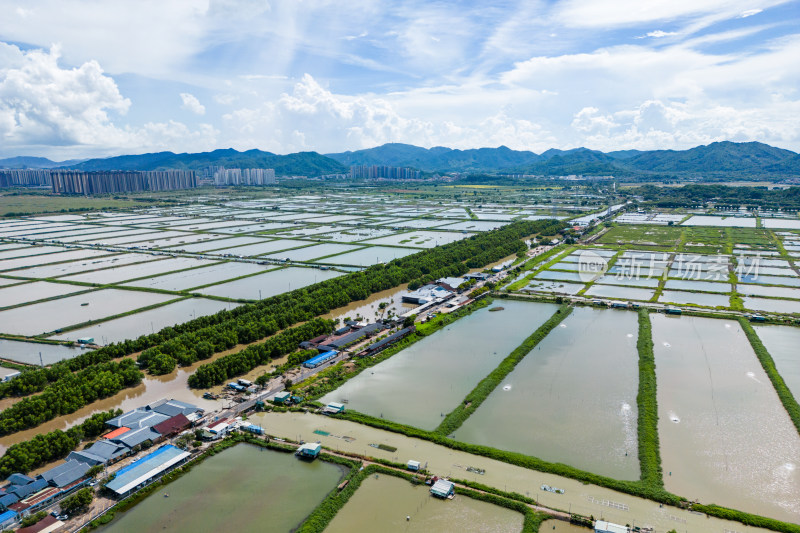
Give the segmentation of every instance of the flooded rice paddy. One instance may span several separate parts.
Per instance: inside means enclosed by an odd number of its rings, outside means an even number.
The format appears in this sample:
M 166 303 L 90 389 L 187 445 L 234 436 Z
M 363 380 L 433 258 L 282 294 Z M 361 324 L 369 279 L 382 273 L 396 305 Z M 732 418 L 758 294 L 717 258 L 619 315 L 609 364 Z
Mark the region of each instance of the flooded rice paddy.
M 531 334 L 558 309 L 556 305 L 510 301 L 495 302 L 494 306 L 502 306 L 505 310 L 493 312 L 485 307 L 447 326 L 442 330 L 421 340 L 383 362 L 366 370 L 337 389 L 322 398 L 323 402 L 347 400 L 349 408 L 375 416 L 430 430 L 434 429 L 441 422 L 442 416 L 454 409 L 465 396 L 527 337 Z M 490 334 L 503 328 L 504 335 Z
M 336 486 L 344 474 L 342 467 L 321 461 L 308 462 L 299 460 L 291 454 L 268 450 L 246 444 L 239 444 L 207 459 L 176 480 L 160 488 L 132 509 L 118 516 L 107 526 L 98 530 L 107 533 L 166 530 L 177 533 L 189 533 L 219 531 L 251 531 L 284 533 L 294 530 Z
M 794 522 L 800 514 L 800 471 L 797 466 L 800 455 L 800 437 L 790 420 L 738 323 L 734 321 L 693 317 L 674 317 L 651 313 L 658 385 L 659 428 L 662 462 L 666 488 L 675 494 Z
M 325 529 L 325 533 L 347 533 L 371 531 L 379 531 L 383 533 L 425 533 L 439 531 L 457 531 L 461 533 L 515 533 L 522 530 L 523 515 L 517 512 L 460 495 L 452 500 L 444 500 L 432 497 L 428 485 L 415 485 L 406 480 L 387 475 L 378 474 L 365 479 L 358 489 Z
M 622 479 L 638 479 L 637 425 L 638 357 L 636 345 L 638 327 L 637 314 L 632 312 L 577 308 L 527 355 L 455 434 L 457 440 L 533 455 L 548 461 L 565 463 L 586 470 Z

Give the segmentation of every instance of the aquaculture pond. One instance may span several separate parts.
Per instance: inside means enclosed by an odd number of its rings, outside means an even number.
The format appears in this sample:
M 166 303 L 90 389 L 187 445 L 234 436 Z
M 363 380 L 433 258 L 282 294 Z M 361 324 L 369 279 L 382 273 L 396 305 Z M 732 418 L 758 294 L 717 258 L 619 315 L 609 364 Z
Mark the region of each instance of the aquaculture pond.
M 577 309 L 537 345 L 455 434 L 457 440 L 528 454 L 550 461 L 566 463 L 589 471 L 622 479 L 638 479 L 637 426 L 638 355 L 636 345 L 638 327 L 637 314 L 629 311 L 603 310 L 582 307 Z
M 771 326 L 754 326 L 759 337 L 772 358 L 778 371 L 795 398 L 800 398 L 800 358 L 798 348 L 800 344 L 800 328 L 787 326 L 769 325 Z
M 13 306 L 30 302 L 52 298 L 78 292 L 90 290 L 90 287 L 75 285 L 63 284 L 41 281 L 34 281 L 34 282 L 17 285 L 0 289 L 0 308 Z
M 5 359 L 26 364 L 37 365 L 42 363 L 49 365 L 64 359 L 68 359 L 84 353 L 84 350 L 80 348 L 54 344 L 34 343 L 4 339 L 0 339 L 0 359 Z
M 793 522 L 800 516 L 800 471 L 797 466 L 800 455 L 800 437 L 785 411 L 738 323 L 734 321 L 684 316 L 680 317 L 651 314 L 657 373 L 660 447 L 666 488 L 670 491 L 687 497 Z
M 368 266 L 386 262 L 420 252 L 416 249 L 404 248 L 397 248 L 381 246 L 373 246 L 358 250 L 337 255 L 320 261 L 321 263 L 337 265 L 345 265 Z
M 61 340 L 76 340 L 83 337 L 93 337 L 96 343 L 103 345 L 128 339 L 135 339 L 142 335 L 158 332 L 165 327 L 187 322 L 198 317 L 214 314 L 224 309 L 229 310 L 234 308 L 241 304 L 200 298 L 189 298 L 153 309 L 111 320 L 83 328 L 52 336 L 51 338 Z
M 421 533 L 455 531 L 462 533 L 515 533 L 522 530 L 523 515 L 515 511 L 460 495 L 452 500 L 445 500 L 432 497 L 428 485 L 417 485 L 403 479 L 383 474 L 376 474 L 364 480 L 359 488 L 326 528 L 325 533 L 348 533 L 374 531 L 385 533 Z
M 442 330 L 421 340 L 383 362 L 366 370 L 337 389 L 322 398 L 322 402 L 347 401 L 348 408 L 375 416 L 430 430 L 438 426 L 443 415 L 454 409 L 470 390 L 558 309 L 556 305 L 507 300 L 495 302 L 491 307 L 481 309 L 447 326 Z M 503 328 L 504 335 L 489 334 Z M 503 307 L 503 311 L 490 311 L 498 307 Z
M 164 303 L 176 297 L 171 295 L 134 291 L 125 291 L 113 289 L 105 289 L 10 309 L 0 312 L 0 332 L 21 335 L 33 336 L 89 321 L 101 319 L 156 304 Z
M 250 531 L 286 533 L 295 529 L 340 481 L 344 474 L 342 467 L 321 461 L 310 462 L 298 460 L 292 454 L 263 449 L 253 445 L 239 444 L 207 459 L 195 466 L 186 474 L 156 491 L 130 510 L 117 517 L 107 526 L 98 530 L 107 533 L 166 530 L 172 532 Z
M 200 268 L 163 275 L 150 277 L 124 284 L 130 286 L 151 288 L 172 291 L 180 291 L 221 282 L 232 279 L 265 271 L 269 268 L 276 268 L 275 266 L 267 267 L 250 263 L 226 262 Z
M 196 292 L 208 295 L 239 299 L 258 300 L 300 288 L 342 275 L 341 271 L 323 270 L 311 268 L 290 267 L 271 271 L 244 278 L 199 289 Z

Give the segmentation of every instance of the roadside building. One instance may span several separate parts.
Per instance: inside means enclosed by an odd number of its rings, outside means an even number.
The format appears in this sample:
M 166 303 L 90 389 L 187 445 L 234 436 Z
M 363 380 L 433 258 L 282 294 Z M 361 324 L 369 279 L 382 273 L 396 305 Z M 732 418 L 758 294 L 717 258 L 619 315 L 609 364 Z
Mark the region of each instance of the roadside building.
M 313 459 L 319 456 L 321 449 L 321 444 L 317 443 L 305 443 L 297 449 L 296 455 L 302 458 L 306 458 Z
M 287 404 L 291 402 L 291 393 L 287 391 L 283 391 L 278 393 L 274 396 L 273 401 L 277 404 L 283 405 Z
M 629 533 L 629 528 L 625 526 L 608 522 L 601 520 L 597 520 L 594 527 L 595 533 Z
M 433 485 L 430 490 L 432 495 L 441 498 L 449 498 L 455 494 L 455 487 L 453 483 L 445 479 L 438 479 Z
M 335 350 L 331 350 L 322 353 L 304 362 L 303 366 L 310 369 L 316 368 L 323 364 L 336 358 L 339 352 Z
M 116 472 L 116 477 L 105 486 L 119 497 L 125 497 L 138 487 L 144 486 L 162 474 L 185 462 L 191 454 L 172 445 L 165 445 Z
M 410 459 L 407 463 L 407 469 L 410 471 L 415 471 L 413 472 L 419 471 L 421 464 L 419 461 L 411 460 Z
M 414 291 L 403 294 L 401 298 L 402 302 L 420 305 L 432 302 L 437 300 L 446 298 L 453 295 L 452 292 L 436 284 L 428 284 Z
M 35 524 L 27 527 L 18 529 L 16 533 L 50 533 L 56 531 L 65 524 L 52 515 L 47 515 L 47 516 Z
M 162 436 L 168 438 L 178 434 L 183 431 L 191 427 L 192 423 L 182 412 L 154 426 L 153 429 Z
M 333 402 L 329 402 L 323 409 L 323 413 L 328 414 L 337 414 L 345 412 L 345 405 L 341 403 Z

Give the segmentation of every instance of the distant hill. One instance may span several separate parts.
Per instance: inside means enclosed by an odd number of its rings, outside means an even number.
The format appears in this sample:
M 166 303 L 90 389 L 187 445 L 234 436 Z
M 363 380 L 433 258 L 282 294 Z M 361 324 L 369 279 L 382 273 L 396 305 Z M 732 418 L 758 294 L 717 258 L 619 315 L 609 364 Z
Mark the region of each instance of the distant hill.
M 738 143 L 725 141 L 683 150 L 658 150 L 650 151 L 628 150 L 605 152 L 583 148 L 566 150 L 550 149 L 540 154 L 528 151 L 518 151 L 504 147 L 460 150 L 443 147 L 424 148 L 408 144 L 392 143 L 368 149 L 323 155 L 315 152 L 305 152 L 283 155 L 257 150 L 240 152 L 231 148 L 199 153 L 184 153 L 162 152 L 56 163 L 46 158 L 18 157 L 0 160 L 0 168 L 49 168 L 58 167 L 83 170 L 158 170 L 174 168 L 199 170 L 209 166 L 224 166 L 232 168 L 274 168 L 278 175 L 312 175 L 346 173 L 351 165 L 384 165 L 413 168 L 427 172 L 451 172 L 503 174 L 527 174 L 553 176 L 574 174 L 665 179 L 672 177 L 703 177 L 720 180 L 729 178 L 772 177 L 800 177 L 800 155 L 791 151 L 756 142 Z
M 668 172 L 761 172 L 771 166 L 779 165 L 797 155 L 793 152 L 756 142 L 738 143 L 726 141 L 696 147 L 685 151 L 662 150 L 643 152 L 622 162 L 625 166 L 642 171 Z M 794 166 L 794 172 L 799 171 L 800 167 Z
M 316 175 L 347 172 L 347 168 L 337 161 L 314 152 L 302 152 L 285 155 L 280 155 L 258 150 L 251 150 L 242 152 L 232 149 L 221 149 L 210 152 L 177 154 L 172 152 L 163 152 L 121 156 L 108 158 L 92 159 L 67 167 L 71 169 L 91 171 L 110 170 L 153 170 L 176 169 L 199 170 L 209 166 L 224 166 L 232 168 L 274 168 L 277 175 Z
M 390 143 L 374 148 L 325 155 L 345 165 L 385 165 L 401 167 L 410 167 L 428 172 L 459 171 L 486 171 L 525 165 L 539 160 L 540 156 L 532 152 L 512 150 L 506 147 L 460 150 L 443 147 L 435 147 L 428 149 L 402 143 Z
M 72 160 L 57 162 L 41 157 L 19 156 L 5 159 L 0 159 L 0 168 L 13 169 L 46 169 L 71 165 L 81 162 L 83 160 Z

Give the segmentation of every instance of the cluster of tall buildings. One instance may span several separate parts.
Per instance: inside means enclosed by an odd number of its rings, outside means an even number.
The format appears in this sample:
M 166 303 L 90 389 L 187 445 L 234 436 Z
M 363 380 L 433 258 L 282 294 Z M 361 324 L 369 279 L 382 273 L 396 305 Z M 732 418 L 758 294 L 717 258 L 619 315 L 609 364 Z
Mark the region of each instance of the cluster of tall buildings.
M 276 180 L 274 169 L 252 168 L 241 169 L 241 168 L 227 168 L 221 167 L 209 167 L 206 175 L 210 174 L 213 179 L 214 184 L 218 186 L 225 185 L 263 185 L 274 184 Z
M 7 187 L 22 186 L 26 187 L 41 186 L 51 186 L 50 170 L 42 169 L 0 169 L 0 187 Z
M 193 188 L 197 186 L 197 178 L 194 170 L 132 171 L 103 171 L 93 172 L 62 170 L 50 170 L 53 192 L 67 194 L 82 194 L 86 195 L 123 192 L 162 191 Z
M 422 172 L 411 168 L 401 167 L 396 167 L 381 165 L 358 165 L 350 167 L 350 177 L 356 179 L 396 179 L 400 180 L 415 179 L 421 179 Z

